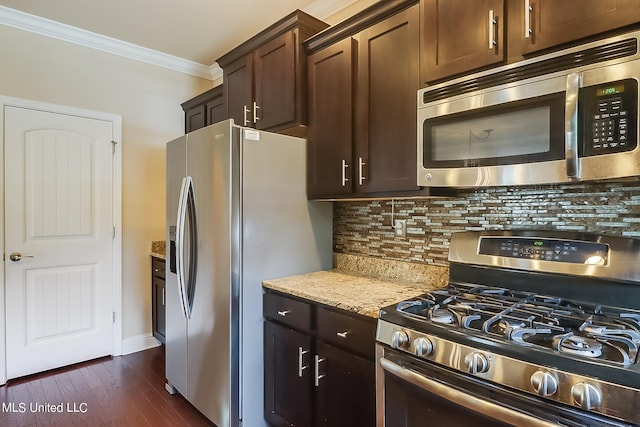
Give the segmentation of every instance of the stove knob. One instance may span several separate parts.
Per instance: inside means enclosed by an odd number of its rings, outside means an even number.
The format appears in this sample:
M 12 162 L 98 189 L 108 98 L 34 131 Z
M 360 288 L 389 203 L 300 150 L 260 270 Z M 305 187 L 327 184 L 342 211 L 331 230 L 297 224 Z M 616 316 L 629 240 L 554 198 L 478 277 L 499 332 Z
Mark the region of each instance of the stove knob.
M 552 395 L 556 393 L 558 389 L 558 383 L 555 377 L 551 373 L 542 371 L 537 371 L 532 375 L 530 380 L 531 384 L 536 391 L 538 395 L 543 397 Z
M 427 338 L 422 337 L 414 340 L 415 355 L 419 357 L 426 357 L 433 353 L 434 346 L 431 340 Z
M 486 356 L 479 352 L 474 352 L 466 355 L 464 359 L 465 364 L 468 372 L 474 374 L 478 374 L 486 372 L 489 370 L 489 362 Z
M 585 382 L 581 382 L 574 385 L 571 390 L 572 396 L 575 404 L 581 408 L 585 410 L 590 410 L 598 407 L 601 403 L 601 395 L 599 390 L 594 386 Z
M 409 344 L 409 337 L 406 331 L 397 331 L 393 333 L 392 339 L 392 343 L 391 345 L 393 349 L 407 348 Z

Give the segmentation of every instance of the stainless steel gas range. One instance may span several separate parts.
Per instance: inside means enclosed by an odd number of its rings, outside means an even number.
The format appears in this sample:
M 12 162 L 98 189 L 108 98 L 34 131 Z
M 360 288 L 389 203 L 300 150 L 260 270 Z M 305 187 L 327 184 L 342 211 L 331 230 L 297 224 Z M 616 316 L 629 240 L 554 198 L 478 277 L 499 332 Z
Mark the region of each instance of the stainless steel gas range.
M 510 232 L 461 232 L 453 235 L 449 252 L 450 274 L 448 287 L 381 309 L 377 332 L 377 426 L 469 425 L 566 426 L 627 426 L 640 424 L 640 248 L 640 240 L 582 233 L 538 231 L 514 231 Z

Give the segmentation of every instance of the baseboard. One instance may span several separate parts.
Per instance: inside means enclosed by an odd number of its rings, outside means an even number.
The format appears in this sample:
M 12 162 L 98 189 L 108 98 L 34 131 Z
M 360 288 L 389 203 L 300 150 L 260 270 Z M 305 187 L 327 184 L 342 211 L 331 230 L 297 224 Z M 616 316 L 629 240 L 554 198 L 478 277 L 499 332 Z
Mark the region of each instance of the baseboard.
M 155 347 L 161 345 L 160 342 L 149 333 L 122 340 L 122 355 L 124 355 L 141 351 Z

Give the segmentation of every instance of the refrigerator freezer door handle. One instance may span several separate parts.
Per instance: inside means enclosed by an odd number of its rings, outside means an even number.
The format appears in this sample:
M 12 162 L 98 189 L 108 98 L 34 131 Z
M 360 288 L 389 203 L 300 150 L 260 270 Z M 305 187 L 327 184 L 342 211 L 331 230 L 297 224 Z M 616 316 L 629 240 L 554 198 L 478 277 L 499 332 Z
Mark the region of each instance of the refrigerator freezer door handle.
M 187 176 L 186 214 L 188 217 L 189 244 L 188 275 L 187 280 L 183 280 L 185 300 L 184 299 L 187 318 L 190 320 L 194 301 L 196 289 L 196 284 L 198 255 L 197 251 L 198 241 L 197 219 L 196 210 L 195 191 L 192 178 Z
M 190 177 L 184 177 L 182 181 L 179 199 L 176 224 L 176 264 L 178 288 L 181 304 L 185 318 L 188 318 L 187 314 L 185 288 L 184 284 L 185 278 L 184 253 L 184 238 L 188 191 Z

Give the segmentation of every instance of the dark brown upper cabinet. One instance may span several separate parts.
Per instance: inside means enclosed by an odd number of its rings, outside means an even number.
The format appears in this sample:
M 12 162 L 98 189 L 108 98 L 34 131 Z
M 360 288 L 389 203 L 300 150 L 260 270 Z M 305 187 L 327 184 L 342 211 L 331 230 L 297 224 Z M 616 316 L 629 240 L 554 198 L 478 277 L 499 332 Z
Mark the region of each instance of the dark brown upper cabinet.
M 499 65 L 519 61 L 529 56 L 546 52 L 589 40 L 595 40 L 607 32 L 620 31 L 629 26 L 640 22 L 640 8 L 637 0 L 425 0 L 421 0 L 421 86 Z
M 422 82 L 425 83 L 499 63 L 506 59 L 505 28 L 505 0 L 421 0 L 421 39 L 423 43 L 421 62 Z
M 405 195 L 421 190 L 416 184 L 416 93 L 419 86 L 419 9 L 417 1 L 394 0 L 377 3 L 355 16 L 308 40 L 305 45 L 308 54 L 309 96 L 308 171 L 308 197 L 313 199 Z
M 224 86 L 224 99 L 228 117 L 233 119 L 237 124 L 270 131 L 300 135 L 304 135 L 307 121 L 306 106 L 306 57 L 302 50 L 302 41 L 326 28 L 327 24 L 303 12 L 297 10 L 245 42 L 216 61 L 223 70 Z
M 633 24 L 640 22 L 640 3 L 636 0 L 522 0 L 522 22 L 521 49 L 523 54 L 535 52 Z
M 364 193 L 418 190 L 415 168 L 417 135 L 416 126 L 416 93 L 419 87 L 419 8 L 416 4 L 358 33 L 355 37 L 358 46 L 355 100 L 355 121 L 353 173 L 357 191 Z
M 307 150 L 308 158 L 307 174 L 308 196 L 312 198 L 330 195 L 343 195 L 351 193 L 353 185 L 351 169 L 352 164 L 353 112 L 354 49 L 355 41 L 350 37 L 308 56 L 309 118 Z
M 220 85 L 185 102 L 181 105 L 185 114 L 185 133 L 187 133 L 226 119 L 226 109 L 224 105 L 223 90 L 223 86 Z

